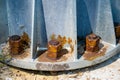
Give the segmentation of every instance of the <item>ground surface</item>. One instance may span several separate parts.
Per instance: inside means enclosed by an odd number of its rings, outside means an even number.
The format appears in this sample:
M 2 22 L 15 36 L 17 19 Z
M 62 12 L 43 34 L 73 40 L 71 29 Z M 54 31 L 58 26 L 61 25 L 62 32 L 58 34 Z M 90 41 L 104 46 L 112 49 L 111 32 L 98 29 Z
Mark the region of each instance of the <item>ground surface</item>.
M 1 63 L 0 64 L 0 80 L 120 80 L 120 54 L 118 54 L 108 60 L 100 64 L 87 68 L 74 70 L 70 71 L 58 72 L 57 73 L 53 72 L 49 72 L 35 71 L 21 69 L 5 65 Z

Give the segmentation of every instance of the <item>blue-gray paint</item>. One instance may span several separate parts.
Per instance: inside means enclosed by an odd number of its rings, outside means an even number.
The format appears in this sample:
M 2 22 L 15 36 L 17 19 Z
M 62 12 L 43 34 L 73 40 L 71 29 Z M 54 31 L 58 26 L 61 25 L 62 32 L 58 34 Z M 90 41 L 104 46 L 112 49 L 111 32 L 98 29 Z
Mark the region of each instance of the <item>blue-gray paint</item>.
M 7 16 L 7 12 L 6 1 L 4 0 L 0 0 L 0 43 L 2 43 L 6 41 L 8 36 L 8 31 L 9 33 L 8 29 L 9 31 L 8 26 Z
M 9 34 L 10 36 L 16 34 L 21 35 L 24 31 L 28 33 L 29 35 L 29 37 L 31 37 L 32 29 L 33 22 L 34 22 L 34 26 L 36 30 L 35 33 L 37 39 L 36 44 L 39 44 L 39 47 L 45 47 L 47 44 L 47 37 L 49 41 L 51 35 L 53 34 L 65 36 L 70 37 L 75 40 L 77 35 L 85 38 L 86 34 L 87 35 L 91 32 L 93 32 L 101 37 L 102 39 L 103 40 L 112 44 L 116 44 L 116 41 L 114 29 L 113 22 L 117 22 L 120 23 L 120 10 L 119 5 L 120 1 L 118 0 L 72 0 L 0 0 L 0 43 L 6 41 Z M 35 1 L 35 6 L 33 6 L 33 1 Z M 35 11 L 32 10 L 35 9 Z
M 112 9 L 113 21 L 116 22 L 120 23 L 120 0 L 110 0 L 111 2 Z
M 76 14 L 77 12 L 77 37 L 83 38 L 87 37 L 85 36 L 89 34 L 92 32 L 91 25 L 88 13 L 88 10 L 84 0 L 77 0 L 77 5 L 76 3 L 77 10 Z
M 34 12 L 35 10 L 34 15 L 34 23 L 33 34 L 32 32 L 33 36 L 31 46 L 32 46 L 31 49 L 32 54 L 32 58 L 34 59 L 38 56 L 36 55 L 39 55 L 39 53 L 37 53 L 37 46 L 39 49 L 40 50 L 47 47 L 47 37 L 45 24 L 44 15 L 43 9 L 42 2 L 41 0 L 35 0 L 35 8 Z
M 110 0 L 92 0 L 94 1 L 88 0 L 84 0 L 86 4 L 87 7 L 90 20 L 93 33 L 94 33 L 100 36 L 102 40 L 103 40 L 110 43 L 115 45 L 116 43 L 115 33 L 114 31 L 113 20 L 112 16 L 113 18 L 111 10 L 111 5 Z
M 96 28 L 96 18 L 97 20 L 96 16 L 97 18 L 98 5 L 98 0 L 91 0 L 93 1 L 89 0 L 84 0 L 87 8 L 88 14 L 89 19 L 90 21 L 92 32 L 94 32 Z M 84 19 L 86 20 L 85 17 Z M 84 14 L 84 13 L 83 12 L 83 14 Z
M 43 9 L 42 0 L 35 0 L 35 16 L 34 27 L 38 28 L 37 29 L 37 36 L 38 40 L 37 43 L 39 47 L 47 47 L 47 38 L 46 29 L 45 22 Z
M 33 20 L 32 19 L 32 13 L 33 15 L 32 9 L 35 8 L 31 5 L 33 5 L 33 0 L 7 0 L 7 9 L 8 19 L 9 31 L 9 35 L 16 35 L 14 34 L 20 35 L 24 32 L 26 32 L 30 35 L 28 36 L 31 36 L 31 28 Z M 25 27 L 20 27 L 23 26 Z
M 47 32 L 48 40 L 50 36 L 50 35 L 54 34 L 59 35 L 70 37 L 72 36 L 70 35 L 77 35 L 74 33 L 76 30 L 76 11 L 75 13 L 76 9 L 76 5 L 75 2 L 77 1 L 73 0 L 61 0 L 63 1 L 59 0 L 50 0 L 52 1 L 46 0 L 41 0 L 43 1 L 43 5 L 45 17 L 45 21 Z
M 39 47 L 43 47 L 45 46 L 47 42 L 47 38 L 49 39 L 50 35 L 54 34 L 59 35 L 59 34 L 63 36 L 70 37 L 74 40 L 76 40 L 77 32 L 79 37 L 80 36 L 84 37 L 92 31 L 96 34 L 98 35 L 105 41 L 112 44 L 116 44 L 116 41 L 114 29 L 113 22 L 120 22 L 120 10 L 119 6 L 120 0 L 4 0 L 0 0 L 0 43 L 6 40 L 7 40 L 8 32 L 10 36 L 16 34 L 21 35 L 23 31 L 27 32 L 31 38 L 32 35 L 32 37 L 33 45 L 31 45 L 33 50 L 37 50 L 36 49 L 36 46 L 39 42 Z M 51 63 L 43 62 L 29 61 L 33 59 L 30 58 L 25 60 L 20 60 L 14 61 L 14 59 L 9 63 L 8 64 L 19 67 L 29 69 L 39 70 L 36 66 L 37 62 L 38 64 L 42 64 L 37 67 L 43 67 L 39 69 L 42 70 L 62 70 L 66 69 L 67 70 L 72 69 L 81 68 L 95 64 L 102 62 L 119 52 L 120 48 L 119 50 L 120 45 L 118 44 L 117 46 L 109 45 L 107 46 L 110 47 L 106 50 L 108 50 L 105 55 L 93 61 L 87 61 L 82 59 L 84 58 L 78 59 L 80 60 L 75 59 L 75 61 L 71 60 L 70 62 L 59 62 Z M 64 67 L 64 65 L 64 63 L 66 67 L 66 63 L 69 66 L 65 68 L 58 68 L 60 67 L 59 66 L 63 65 L 62 67 Z M 77 26 L 76 23 L 76 15 L 77 17 Z M 75 54 L 78 52 L 74 52 L 76 58 L 77 55 Z M 33 54 L 37 55 L 33 51 L 32 54 Z M 34 3 L 33 1 L 35 1 L 35 7 L 34 5 L 33 7 Z M 77 46 L 73 48 L 77 49 Z M 75 2 L 77 1 L 77 6 Z M 22 64 L 25 62 L 27 64 Z M 34 9 L 36 10 L 34 12 L 33 8 Z M 34 55 L 31 56 L 34 58 Z M 111 8 L 112 6 L 112 10 L 111 12 Z M 76 28 L 78 29 L 76 32 Z M 33 31 L 33 32 L 30 31 L 34 30 Z M 34 22 L 34 27 L 33 25 Z
M 103 40 L 114 45 L 116 45 L 116 41 L 114 29 L 113 22 L 112 14 L 110 0 L 98 0 L 98 8 L 96 20 L 96 28 L 95 33 L 101 37 L 102 39 Z
M 51 37 L 54 33 L 57 37 L 58 35 L 65 36 L 67 38 L 71 38 L 73 42 L 74 48 L 73 56 L 74 58 L 75 59 L 77 55 L 76 56 L 77 51 L 76 53 L 77 49 L 77 45 L 75 43 L 76 39 L 77 41 L 76 34 L 77 36 L 76 21 L 76 0 L 42 0 L 43 4 L 44 13 L 45 17 L 45 22 L 46 26 L 47 36 L 48 40 L 51 40 L 50 36 Z M 71 46 L 65 46 L 68 48 Z

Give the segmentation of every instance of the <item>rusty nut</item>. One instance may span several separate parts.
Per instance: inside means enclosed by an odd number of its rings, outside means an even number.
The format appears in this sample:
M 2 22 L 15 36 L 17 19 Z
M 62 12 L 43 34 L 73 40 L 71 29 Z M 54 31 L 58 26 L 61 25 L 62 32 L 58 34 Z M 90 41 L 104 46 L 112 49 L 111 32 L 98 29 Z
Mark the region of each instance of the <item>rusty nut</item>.
M 21 44 L 21 37 L 17 35 L 14 35 L 10 37 L 9 40 L 10 52 L 10 54 L 15 54 L 13 55 L 20 54 L 23 50 Z
M 47 55 L 49 58 L 56 59 L 58 55 L 58 52 L 62 49 L 62 45 L 61 42 L 60 42 L 57 40 L 52 40 L 48 42 L 48 54 Z
M 115 27 L 115 33 L 117 38 L 119 38 L 120 36 L 120 25 L 116 26 Z
M 87 36 L 86 39 L 86 51 L 95 52 L 99 50 L 99 47 L 100 37 L 98 37 L 98 36 L 94 34 L 91 34 Z

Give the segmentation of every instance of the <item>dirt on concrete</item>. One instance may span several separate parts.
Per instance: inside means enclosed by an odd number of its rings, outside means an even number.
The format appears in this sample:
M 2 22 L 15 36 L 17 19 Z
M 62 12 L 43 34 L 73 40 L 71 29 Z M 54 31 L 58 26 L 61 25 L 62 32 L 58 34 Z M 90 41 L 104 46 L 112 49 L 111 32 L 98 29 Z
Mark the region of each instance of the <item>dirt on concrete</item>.
M 120 54 L 118 54 L 108 60 L 104 62 L 91 67 L 80 69 L 73 70 L 69 71 L 51 72 L 47 71 L 35 71 L 22 69 L 6 65 L 2 63 L 0 63 L 0 80 L 120 80 Z

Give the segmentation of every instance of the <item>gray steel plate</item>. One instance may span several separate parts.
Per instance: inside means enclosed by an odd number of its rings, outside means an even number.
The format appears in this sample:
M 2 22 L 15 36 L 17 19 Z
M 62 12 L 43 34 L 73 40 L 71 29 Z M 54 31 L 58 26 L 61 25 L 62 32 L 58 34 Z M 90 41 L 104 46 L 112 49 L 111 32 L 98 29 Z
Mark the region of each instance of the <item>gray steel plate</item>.
M 84 56 L 80 57 L 81 58 L 74 60 L 76 61 L 69 61 L 71 60 L 66 61 L 56 62 L 40 62 L 36 60 L 38 59 L 34 60 L 30 58 L 32 57 L 23 58 L 25 59 L 20 59 L 12 58 L 11 60 L 7 61 L 2 61 L 9 65 L 15 66 L 21 68 L 33 70 L 37 70 L 48 71 L 57 71 L 66 70 L 70 70 L 75 69 L 82 68 L 94 65 L 102 62 L 113 56 L 119 52 L 120 52 L 120 44 L 119 44 L 116 46 L 110 44 L 105 42 L 102 42 L 103 44 L 108 45 L 107 51 L 106 52 L 104 56 L 102 56 L 98 57 L 93 60 L 85 60 Z

